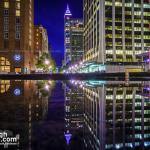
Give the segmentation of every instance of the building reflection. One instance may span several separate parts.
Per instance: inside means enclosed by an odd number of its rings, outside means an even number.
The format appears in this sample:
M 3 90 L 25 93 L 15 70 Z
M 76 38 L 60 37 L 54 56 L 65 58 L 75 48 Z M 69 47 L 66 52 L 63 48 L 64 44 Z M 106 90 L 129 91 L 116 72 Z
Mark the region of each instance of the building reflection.
M 64 86 L 65 98 L 65 138 L 68 145 L 70 144 L 70 141 L 72 137 L 75 133 L 80 132 L 83 128 L 83 92 L 82 90 L 77 88 L 78 87 L 74 87 L 69 84 L 65 84 Z
M 130 84 L 112 82 L 90 81 L 82 82 L 76 81 L 72 81 L 68 84 L 64 84 L 65 100 L 65 126 L 64 137 L 66 138 L 66 142 L 69 146 L 68 149 L 102 150 L 107 150 L 117 149 L 124 150 L 133 149 L 146 150 L 150 149 L 150 86 L 149 82 L 129 83 Z M 45 119 L 48 111 L 48 100 L 55 83 L 51 81 L 4 81 L 0 80 L 0 130 L 7 130 L 12 131 L 14 135 L 19 134 L 20 136 L 20 149 L 33 149 L 31 144 L 35 144 L 38 140 L 42 143 L 43 142 L 41 138 L 35 136 L 35 133 L 43 126 L 39 125 L 36 129 L 36 125 Z M 79 145 L 77 148 L 74 146 Z
M 145 91 L 144 84 L 138 83 L 132 83 L 128 85 L 124 84 L 125 83 L 115 84 L 113 83 L 105 84 L 102 82 L 91 81 L 84 83 L 79 82 L 80 87 L 83 91 L 84 95 L 84 144 L 86 150 L 90 150 L 121 149 L 127 150 L 128 149 L 150 149 L 150 91 L 148 86 L 147 90 L 149 91 Z M 149 93 L 147 94 L 144 93 Z
M 48 110 L 48 99 L 49 95 L 47 95 L 43 96 L 41 92 L 41 86 L 39 89 L 39 85 L 40 84 L 35 81 L 2 81 L 1 79 L 0 84 L 0 129 L 3 130 L 7 130 L 12 131 L 14 135 L 19 134 L 20 138 L 20 142 L 19 147 L 21 149 L 31 149 L 32 147 L 31 143 L 33 136 L 34 124 L 44 119 Z M 49 91 L 51 90 L 50 88 Z

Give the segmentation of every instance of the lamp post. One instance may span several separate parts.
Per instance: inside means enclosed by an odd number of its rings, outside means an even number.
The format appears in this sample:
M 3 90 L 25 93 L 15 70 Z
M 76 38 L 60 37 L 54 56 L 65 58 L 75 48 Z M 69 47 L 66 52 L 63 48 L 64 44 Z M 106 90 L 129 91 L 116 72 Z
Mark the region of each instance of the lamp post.
M 45 64 L 48 65 L 50 64 L 50 61 L 49 60 L 45 60 Z

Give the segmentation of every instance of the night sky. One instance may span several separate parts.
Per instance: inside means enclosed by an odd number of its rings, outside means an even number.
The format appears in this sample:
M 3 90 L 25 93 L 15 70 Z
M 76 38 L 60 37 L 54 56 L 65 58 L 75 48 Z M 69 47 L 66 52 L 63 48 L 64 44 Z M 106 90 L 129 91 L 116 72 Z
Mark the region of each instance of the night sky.
M 64 14 L 68 3 L 70 7 L 70 9 L 74 18 L 82 18 L 83 13 L 82 8 L 83 4 L 82 3 L 83 0 L 35 0 L 35 24 L 42 24 L 47 30 L 48 31 L 49 43 L 52 47 L 52 51 L 51 53 L 53 58 L 55 59 L 57 66 L 61 66 L 62 61 L 64 52 Z

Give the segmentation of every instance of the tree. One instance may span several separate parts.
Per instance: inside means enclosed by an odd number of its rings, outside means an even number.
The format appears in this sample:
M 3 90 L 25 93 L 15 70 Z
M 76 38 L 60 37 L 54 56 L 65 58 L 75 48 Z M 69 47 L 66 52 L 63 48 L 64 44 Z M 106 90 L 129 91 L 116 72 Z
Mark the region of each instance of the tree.
M 43 53 L 40 57 L 36 65 L 37 68 L 43 70 L 43 72 L 50 72 L 55 73 L 56 71 L 56 66 L 55 62 L 48 53 Z

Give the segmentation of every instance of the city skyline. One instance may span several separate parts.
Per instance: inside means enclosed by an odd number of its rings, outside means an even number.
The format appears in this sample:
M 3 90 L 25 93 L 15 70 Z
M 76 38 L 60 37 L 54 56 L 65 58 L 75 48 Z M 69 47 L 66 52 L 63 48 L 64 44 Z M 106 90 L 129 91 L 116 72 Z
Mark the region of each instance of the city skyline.
M 0 104 L 0 149 L 43 150 L 150 150 L 150 0 L 0 0 Z
M 64 14 L 66 10 L 68 4 L 73 15 L 73 18 L 83 18 L 83 12 L 82 8 L 83 4 L 83 0 L 61 0 L 49 1 L 50 0 L 40 1 L 38 0 L 37 4 L 36 2 L 35 5 L 35 24 L 41 24 L 47 29 L 49 40 L 49 44 L 53 45 L 52 46 L 52 56 L 55 60 L 58 66 L 62 66 L 61 65 L 63 59 L 64 51 Z M 79 11 L 76 11 L 77 10 Z

